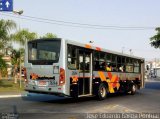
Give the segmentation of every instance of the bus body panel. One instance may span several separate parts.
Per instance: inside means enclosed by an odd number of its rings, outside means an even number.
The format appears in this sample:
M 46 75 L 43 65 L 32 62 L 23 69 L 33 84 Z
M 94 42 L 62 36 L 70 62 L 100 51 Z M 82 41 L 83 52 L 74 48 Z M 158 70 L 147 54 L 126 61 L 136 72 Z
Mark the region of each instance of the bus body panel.
M 28 83 L 25 88 L 25 90 L 30 92 L 45 93 L 57 95 L 69 96 L 74 97 L 79 96 L 77 97 L 88 95 L 94 95 L 97 93 L 95 93 L 98 89 L 99 84 L 103 82 L 107 84 L 109 89 L 109 93 L 114 93 L 122 88 L 122 89 L 127 88 L 126 84 L 133 83 L 137 84 L 138 88 L 143 88 L 144 86 L 144 59 L 142 58 L 137 57 L 119 53 L 108 50 L 102 49 L 95 47 L 90 48 L 84 44 L 78 43 L 73 41 L 65 40 L 61 39 L 61 43 L 59 61 L 56 63 L 51 64 L 53 65 L 35 65 L 31 63 L 28 62 L 29 57 L 28 54 L 28 46 L 26 46 L 25 57 L 25 66 L 27 70 L 27 75 Z M 94 68 L 94 52 L 98 52 L 96 51 L 101 52 L 110 53 L 116 55 L 122 56 L 124 57 L 128 57 L 140 60 L 143 62 L 140 66 L 140 73 L 126 72 L 119 72 L 96 70 Z M 78 64 L 79 69 L 71 69 L 68 67 L 68 63 L 71 58 L 70 57 L 68 53 L 69 51 L 68 47 L 69 45 L 74 46 L 77 54 L 76 55 L 77 60 L 76 61 L 77 66 Z M 65 83 L 62 85 L 59 84 L 60 78 L 60 71 L 61 67 L 64 70 L 65 74 Z M 84 66 L 82 70 L 79 68 L 81 67 L 80 62 L 83 58 L 83 65 L 86 65 L 88 60 L 89 62 L 88 66 L 89 70 L 87 72 Z M 37 79 L 34 77 L 38 77 Z M 126 87 L 123 86 L 125 85 Z
M 28 83 L 25 88 L 25 90 L 31 92 L 55 94 L 65 95 L 69 95 L 68 87 L 67 86 L 69 82 L 66 80 L 65 79 L 65 84 L 61 85 L 59 84 L 60 72 L 60 68 L 64 69 L 66 75 L 65 61 L 66 55 L 65 50 L 65 41 L 63 40 L 61 40 L 61 44 L 60 51 L 59 61 L 57 63 L 53 63 L 53 65 L 35 65 L 31 63 L 28 63 L 28 54 L 26 51 L 25 60 L 25 65 L 27 72 L 27 77 Z M 37 77 L 37 79 L 33 79 L 36 77 Z M 28 51 L 28 48 L 27 49 Z

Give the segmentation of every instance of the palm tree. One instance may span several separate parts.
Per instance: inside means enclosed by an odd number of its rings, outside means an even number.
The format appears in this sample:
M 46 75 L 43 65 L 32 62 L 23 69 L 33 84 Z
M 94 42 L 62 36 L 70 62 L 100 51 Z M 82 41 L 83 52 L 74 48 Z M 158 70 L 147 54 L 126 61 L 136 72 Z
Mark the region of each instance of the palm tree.
M 23 47 L 24 47 L 26 41 L 29 41 L 37 38 L 37 34 L 35 32 L 31 32 L 27 29 L 23 29 L 19 31 L 14 34 L 11 35 L 13 41 L 17 42 L 19 44 Z
M 8 44 L 10 40 L 10 31 L 16 28 L 16 24 L 15 22 L 11 20 L 7 20 L 1 19 L 0 22 L 0 50 L 4 49 L 4 48 L 8 47 Z M 3 57 L 3 53 L 5 54 L 3 51 L 0 57 L 0 77 L 2 77 L 2 75 L 6 74 L 7 70 L 7 65 L 5 61 L 2 57 Z
M 11 62 L 13 66 L 13 72 L 14 82 L 17 83 L 17 75 L 19 67 L 20 61 L 20 55 L 22 51 L 19 51 L 22 49 L 18 50 L 13 49 L 12 51 L 11 58 L 12 56 Z
M 14 21 L 10 20 L 2 20 L 4 19 L 0 20 L 0 49 L 4 48 L 4 47 L 8 42 L 9 40 L 10 42 L 10 34 L 9 34 L 11 30 L 16 28 L 16 23 Z
M 6 74 L 7 70 L 7 66 L 6 62 L 2 59 L 2 56 L 0 56 L 0 80 L 2 77 L 2 75 Z
M 19 31 L 14 34 L 12 34 L 12 37 L 11 35 L 13 41 L 17 42 L 19 45 L 20 43 L 21 49 L 19 49 L 19 58 L 17 57 L 13 58 L 13 62 L 14 60 L 13 64 L 15 64 L 15 68 L 19 65 L 20 71 L 19 69 L 20 73 L 19 71 L 20 75 L 20 81 L 21 79 L 21 59 L 24 59 L 24 53 L 22 53 L 22 48 L 24 52 L 24 50 L 25 42 L 28 41 L 32 40 L 37 38 L 37 34 L 34 32 L 29 32 L 29 30 L 27 29 L 23 29 Z M 16 82 L 16 74 L 15 76 L 15 84 Z M 20 85 L 21 87 L 21 84 Z

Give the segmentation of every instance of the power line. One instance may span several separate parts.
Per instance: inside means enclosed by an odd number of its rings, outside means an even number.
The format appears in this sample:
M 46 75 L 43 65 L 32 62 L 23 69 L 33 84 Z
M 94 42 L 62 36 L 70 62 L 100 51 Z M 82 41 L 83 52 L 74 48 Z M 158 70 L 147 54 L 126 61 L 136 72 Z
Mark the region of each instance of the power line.
M 21 17 L 18 17 L 12 14 L 6 14 L 2 13 L 1 15 L 8 16 L 8 17 L 12 17 L 20 19 L 28 20 L 38 22 L 50 24 L 65 26 L 74 27 L 85 28 L 100 29 L 104 29 L 119 30 L 148 30 L 155 29 L 155 27 L 136 27 L 126 26 L 128 27 L 120 26 L 111 26 L 101 25 L 87 24 L 81 23 L 71 22 L 58 20 L 50 19 L 36 17 L 24 15 L 21 15 Z
M 23 18 L 21 15 L 21 18 L 17 17 L 16 18 L 28 20 L 39 22 L 47 23 L 52 24 L 61 25 L 75 27 L 87 28 L 102 29 L 107 29 L 122 30 L 143 30 L 148 29 L 152 29 L 155 27 L 128 27 L 114 26 L 106 26 L 98 25 L 86 24 L 76 23 L 70 22 L 60 21 L 47 19 L 34 17 L 30 16 L 24 16 L 23 14 Z M 16 17 L 12 15 L 10 15 L 12 14 L 8 15 L 5 14 L 5 16 Z M 61 22 L 59 23 L 54 23 L 56 22 Z M 79 26 L 74 26 L 77 25 Z M 48 22 L 49 21 L 51 22 Z M 71 24 L 73 25 L 70 25 Z
M 142 29 L 153 29 L 156 27 L 135 27 L 127 26 L 129 27 L 119 26 L 113 26 L 107 25 L 109 26 L 103 25 L 98 25 L 90 24 L 86 24 L 82 23 L 84 24 L 80 23 L 72 22 L 57 20 L 43 18 L 30 16 L 24 15 L 22 16 L 35 19 L 39 19 L 48 21 L 52 21 L 57 22 L 70 24 L 79 25 L 89 26 L 96 27 L 103 27 L 116 28 L 129 28 Z

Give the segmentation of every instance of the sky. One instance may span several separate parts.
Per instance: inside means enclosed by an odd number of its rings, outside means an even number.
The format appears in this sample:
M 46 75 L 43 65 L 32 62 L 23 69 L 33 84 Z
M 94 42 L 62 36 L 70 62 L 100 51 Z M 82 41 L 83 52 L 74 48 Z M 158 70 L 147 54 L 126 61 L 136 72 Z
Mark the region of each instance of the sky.
M 33 32 L 37 32 L 39 35 L 43 35 L 49 32 L 56 34 L 58 37 L 75 41 L 83 43 L 87 43 L 90 41 L 95 41 L 92 45 L 115 51 L 122 52 L 129 54 L 129 50 L 132 49 L 132 54 L 135 56 L 139 56 L 145 58 L 149 60 L 157 58 L 160 58 L 160 49 L 156 49 L 150 46 L 150 37 L 156 34 L 155 27 L 160 27 L 160 14 L 159 16 L 160 8 L 160 0 L 44 0 L 46 1 L 38 0 L 14 0 L 14 10 L 23 10 L 24 12 L 22 16 L 18 16 L 12 13 L 6 12 L 0 12 L 0 19 L 12 19 L 18 24 L 20 29 L 26 28 Z M 69 24 L 64 24 L 60 23 L 60 25 L 55 24 L 55 22 L 51 24 L 50 23 L 38 22 L 38 18 L 36 21 L 24 19 L 21 18 L 26 16 L 60 21 L 67 22 L 95 25 L 106 26 L 108 26 L 104 28 L 105 29 L 89 28 L 83 25 L 79 25 L 78 27 L 73 27 L 74 23 L 72 26 L 66 26 Z M 144 27 L 145 29 L 138 30 L 133 28 L 134 27 Z M 132 27 L 132 28 L 118 28 L 117 27 Z M 109 26 L 117 26 L 114 28 L 107 27 Z

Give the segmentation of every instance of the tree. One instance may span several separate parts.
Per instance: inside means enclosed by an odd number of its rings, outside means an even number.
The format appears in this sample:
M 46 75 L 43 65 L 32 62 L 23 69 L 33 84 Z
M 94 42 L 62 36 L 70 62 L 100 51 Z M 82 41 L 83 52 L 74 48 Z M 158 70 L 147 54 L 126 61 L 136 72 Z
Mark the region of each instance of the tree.
M 151 46 L 153 46 L 155 48 L 160 48 L 160 27 L 158 27 L 155 29 L 157 32 L 157 34 L 150 38 L 151 44 L 150 42 Z
M 17 50 L 13 49 L 12 51 L 11 58 L 12 56 L 11 62 L 13 66 L 13 72 L 14 82 L 17 83 L 17 76 L 18 68 L 20 67 L 18 67 L 20 63 L 20 53 L 21 55 L 20 50 Z
M 56 35 L 52 33 L 47 33 L 43 36 L 39 38 L 57 38 L 57 35 Z
M 12 34 L 12 37 L 13 41 L 17 42 L 18 43 L 23 47 L 24 47 L 26 41 L 28 41 L 33 40 L 37 38 L 37 34 L 35 32 L 31 32 L 27 29 L 23 29 L 19 31 L 14 34 Z
M 6 74 L 7 70 L 7 66 L 6 62 L 2 59 L 2 56 L 0 56 L 0 77 L 1 79 L 3 75 L 4 76 Z
M 14 41 L 20 44 L 21 45 L 21 49 L 18 50 L 20 51 L 16 53 L 17 55 L 14 59 L 13 57 L 12 63 L 15 65 L 14 70 L 18 67 L 19 64 L 19 66 L 20 71 L 19 69 L 20 73 L 19 71 L 20 77 L 21 80 L 21 62 L 22 60 L 20 59 L 24 59 L 24 53 L 22 52 L 22 48 L 24 52 L 24 50 L 25 42 L 28 41 L 33 40 L 37 38 L 37 34 L 35 32 L 31 32 L 27 29 L 23 29 L 19 31 L 14 34 L 12 34 L 12 37 L 13 41 Z M 18 76 L 15 74 L 15 84 L 17 79 L 16 77 Z M 17 57 L 18 56 L 19 56 L 19 58 Z M 15 72 L 16 74 L 16 71 L 14 71 Z
M 4 47 L 8 42 L 9 40 L 10 42 L 10 34 L 9 34 L 12 29 L 16 28 L 16 23 L 14 21 L 10 20 L 2 20 L 4 19 L 0 20 L 0 49 L 4 48 Z
M 5 47 L 5 50 L 8 46 L 9 48 L 8 44 L 10 40 L 10 31 L 16 28 L 16 24 L 15 22 L 11 20 L 7 20 L 1 19 L 0 22 L 0 49 L 4 49 Z M 7 65 L 4 59 L 1 57 L 3 57 L 1 54 L 0 59 L 0 77 L 5 76 L 7 73 Z

